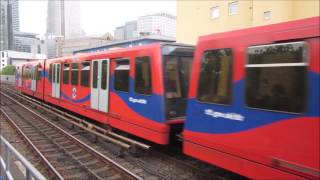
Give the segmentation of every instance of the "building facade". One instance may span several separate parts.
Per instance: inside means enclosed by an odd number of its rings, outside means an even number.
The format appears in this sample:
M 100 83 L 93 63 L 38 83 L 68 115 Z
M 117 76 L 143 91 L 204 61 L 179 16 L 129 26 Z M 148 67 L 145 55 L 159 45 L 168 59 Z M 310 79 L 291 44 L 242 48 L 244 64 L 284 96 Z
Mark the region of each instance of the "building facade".
M 46 55 L 42 54 L 38 54 L 22 52 L 7 50 L 3 51 L 0 51 L 0 69 L 8 65 L 17 65 L 17 64 L 29 61 L 42 59 L 46 59 Z
M 137 32 L 137 21 L 127 21 L 124 26 L 116 27 L 114 34 L 115 41 L 116 40 L 125 40 L 134 38 L 138 37 Z
M 54 1 L 48 1 L 47 20 L 47 35 L 50 36 L 64 36 L 66 39 L 79 37 L 83 35 L 83 31 L 82 30 L 80 20 L 81 22 L 80 9 L 80 2 L 78 1 L 56 0 Z
M 0 7 L 0 44 L 1 50 L 6 50 L 10 49 L 13 50 L 14 48 L 14 33 L 19 31 L 20 29 L 19 9 L 19 5 L 18 0 L 1 0 Z
M 177 42 L 196 44 L 198 37 L 207 34 L 232 30 L 275 23 L 298 19 L 315 16 L 319 16 L 319 0 L 246 0 L 248 1 L 237 0 L 215 1 L 216 0 L 202 1 L 191 1 L 177 0 Z
M 153 34 L 156 34 L 164 36 L 172 37 L 176 38 L 176 17 L 167 13 L 157 13 L 155 14 L 147 15 L 138 17 L 137 26 L 137 33 L 141 36 Z

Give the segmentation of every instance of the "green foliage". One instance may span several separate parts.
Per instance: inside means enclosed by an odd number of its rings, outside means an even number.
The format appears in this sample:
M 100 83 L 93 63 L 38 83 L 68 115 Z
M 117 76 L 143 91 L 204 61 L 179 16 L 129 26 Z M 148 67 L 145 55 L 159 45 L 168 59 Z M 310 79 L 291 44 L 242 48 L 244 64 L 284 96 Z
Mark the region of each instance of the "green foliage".
M 14 75 L 15 73 L 15 68 L 16 70 L 15 66 L 11 65 L 8 65 L 3 68 L 2 69 L 0 73 L 0 74 L 5 75 Z

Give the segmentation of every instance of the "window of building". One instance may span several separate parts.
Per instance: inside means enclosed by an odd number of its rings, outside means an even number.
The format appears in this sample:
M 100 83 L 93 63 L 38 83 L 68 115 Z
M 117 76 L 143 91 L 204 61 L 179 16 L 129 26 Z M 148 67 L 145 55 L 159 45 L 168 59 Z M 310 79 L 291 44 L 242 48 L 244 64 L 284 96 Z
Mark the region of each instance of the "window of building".
M 295 42 L 293 43 L 287 43 L 258 46 L 249 47 L 247 52 L 248 54 L 248 61 L 246 65 L 245 97 L 247 106 L 254 108 L 279 111 L 287 112 L 300 113 L 305 111 L 306 103 L 307 81 L 307 45 L 303 42 Z
M 211 50 L 204 52 L 201 64 L 200 78 L 199 80 L 198 93 L 197 97 L 199 101 L 204 102 L 222 104 L 231 104 L 232 94 L 231 95 L 232 83 L 232 53 L 231 49 L 228 48 L 224 49 L 219 49 Z
M 137 57 L 135 60 L 135 92 L 136 92 L 140 94 L 152 94 L 152 85 L 151 68 L 150 57 Z
M 115 90 L 127 92 L 129 91 L 129 72 L 130 70 L 129 59 L 120 59 L 116 60 L 115 76 L 114 85 Z
M 64 64 L 63 75 L 63 84 L 69 84 L 69 78 L 70 64 Z
M 214 19 L 219 17 L 220 15 L 220 11 L 219 6 L 214 6 L 216 7 L 212 7 L 210 10 L 211 14 L 211 19 Z
M 230 15 L 234 15 L 238 13 L 238 1 L 234 1 L 234 2 L 229 3 L 229 8 L 228 6 L 229 14 Z
M 81 86 L 88 87 L 89 87 L 90 70 L 90 62 L 86 62 L 86 61 L 82 63 L 81 74 Z
M 72 63 L 71 66 L 71 84 L 74 85 L 78 85 L 78 63 Z
M 4 58 L 4 52 L 0 53 L 2 54 L 2 58 Z
M 271 19 L 271 11 L 265 11 L 264 14 L 264 19 L 267 20 Z

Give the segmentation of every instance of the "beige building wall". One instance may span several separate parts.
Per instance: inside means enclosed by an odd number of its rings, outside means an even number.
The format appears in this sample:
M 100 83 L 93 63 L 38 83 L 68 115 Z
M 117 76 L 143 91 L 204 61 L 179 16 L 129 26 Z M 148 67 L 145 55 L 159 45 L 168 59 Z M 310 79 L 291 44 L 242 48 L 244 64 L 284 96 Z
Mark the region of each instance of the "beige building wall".
M 309 17 L 315 16 L 319 16 L 319 0 L 224 0 L 226 1 L 214 0 L 201 1 L 193 0 L 177 0 L 177 42 L 196 44 L 199 36 L 212 33 L 232 30 L 261 25 L 270 24 Z M 237 2 L 238 6 L 236 14 L 230 15 L 229 12 L 229 4 L 233 2 Z M 218 7 L 219 11 L 219 16 L 215 18 L 212 18 L 210 9 L 215 7 Z

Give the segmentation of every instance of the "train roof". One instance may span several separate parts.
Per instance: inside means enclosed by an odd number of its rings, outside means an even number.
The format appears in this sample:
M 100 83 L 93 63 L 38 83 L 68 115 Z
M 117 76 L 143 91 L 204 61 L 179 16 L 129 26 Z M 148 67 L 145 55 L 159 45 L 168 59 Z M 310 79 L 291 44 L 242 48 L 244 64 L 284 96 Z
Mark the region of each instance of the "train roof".
M 108 54 L 112 55 L 113 54 L 119 54 L 125 52 L 129 52 L 141 50 L 151 49 L 157 47 L 168 46 L 166 45 L 175 46 L 181 46 L 190 48 L 194 48 L 194 46 L 192 45 L 180 43 L 176 43 L 160 42 L 156 42 L 158 43 L 154 43 L 138 46 L 137 46 L 122 48 L 111 49 L 109 50 L 99 52 L 81 53 L 80 53 L 73 55 L 56 58 L 50 59 L 47 60 L 51 61 L 55 61 L 71 59 L 84 59 L 90 57 L 89 59 L 91 59 L 95 57 L 97 57 Z

